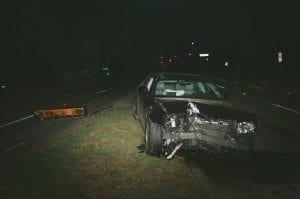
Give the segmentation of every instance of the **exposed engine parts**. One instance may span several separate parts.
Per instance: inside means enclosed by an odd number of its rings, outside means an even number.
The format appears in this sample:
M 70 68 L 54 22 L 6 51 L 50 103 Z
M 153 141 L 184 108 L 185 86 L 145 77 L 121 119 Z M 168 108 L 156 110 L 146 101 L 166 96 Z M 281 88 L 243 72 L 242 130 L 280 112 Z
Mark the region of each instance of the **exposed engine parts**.
M 253 133 L 255 128 L 254 124 L 249 122 L 238 123 L 237 121 L 225 119 L 216 119 L 203 114 L 201 112 L 193 102 L 189 102 L 186 110 L 186 114 L 178 115 L 175 114 L 167 115 L 165 119 L 165 125 L 163 129 L 163 154 L 167 159 L 171 159 L 180 148 L 184 148 L 188 149 L 197 147 L 198 148 L 206 149 L 210 146 L 210 150 L 215 146 L 218 150 L 223 147 L 235 148 L 242 149 L 247 149 L 247 145 L 239 145 L 239 142 L 243 141 L 247 141 L 251 139 L 251 132 Z
M 199 110 L 194 103 L 190 102 L 188 104 L 187 111 L 187 115 L 190 116 L 194 114 L 200 114 L 200 111 Z

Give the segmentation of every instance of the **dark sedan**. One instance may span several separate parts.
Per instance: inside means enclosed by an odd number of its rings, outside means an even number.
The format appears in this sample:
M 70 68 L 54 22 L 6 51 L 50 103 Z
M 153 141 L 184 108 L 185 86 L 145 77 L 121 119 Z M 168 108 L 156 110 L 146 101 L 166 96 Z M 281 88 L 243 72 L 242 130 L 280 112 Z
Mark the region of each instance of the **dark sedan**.
M 179 148 L 188 149 L 203 149 L 215 152 L 238 151 L 249 151 L 253 148 L 255 136 L 257 128 L 254 116 L 242 109 L 229 103 L 226 96 L 211 82 L 206 79 L 196 75 L 191 74 L 171 73 L 158 73 L 150 75 L 138 86 L 135 97 L 134 115 L 140 121 L 145 133 L 144 149 L 147 154 L 152 155 L 164 156 L 168 159 L 172 158 Z

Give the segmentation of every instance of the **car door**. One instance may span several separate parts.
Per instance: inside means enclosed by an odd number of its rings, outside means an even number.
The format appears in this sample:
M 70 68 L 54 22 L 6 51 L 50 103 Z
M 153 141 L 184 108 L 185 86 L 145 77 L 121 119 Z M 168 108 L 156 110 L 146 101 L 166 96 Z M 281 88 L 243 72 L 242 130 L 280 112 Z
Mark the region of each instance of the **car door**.
M 150 77 L 151 76 L 147 76 L 141 84 L 139 84 L 138 88 L 137 86 L 136 99 L 136 106 L 139 119 L 143 127 L 144 127 L 144 122 L 143 118 L 144 116 L 143 105 L 143 101 L 145 93 L 144 88 L 145 90 L 145 84 L 146 86 L 148 81 L 149 83 Z
M 146 109 L 149 105 L 149 99 L 151 98 L 150 94 L 150 90 L 154 80 L 152 76 L 148 76 L 142 84 L 138 87 L 137 92 L 137 106 L 139 118 L 143 128 L 145 128 L 145 116 L 146 112 L 145 111 Z

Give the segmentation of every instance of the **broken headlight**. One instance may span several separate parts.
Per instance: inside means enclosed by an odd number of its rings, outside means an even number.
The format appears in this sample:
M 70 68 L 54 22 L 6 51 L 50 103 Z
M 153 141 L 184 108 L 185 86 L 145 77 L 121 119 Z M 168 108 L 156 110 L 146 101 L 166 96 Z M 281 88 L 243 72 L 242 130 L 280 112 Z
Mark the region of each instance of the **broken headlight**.
M 168 128 L 172 128 L 180 126 L 184 124 L 184 118 L 182 116 L 178 115 L 173 115 L 173 114 L 171 115 L 167 115 L 164 120 L 165 122 L 165 127 Z
M 167 115 L 164 120 L 165 120 L 165 127 L 167 128 L 171 128 L 176 127 L 176 117 L 174 116 Z
M 255 131 L 255 124 L 252 122 L 240 122 L 242 123 L 238 123 L 237 126 L 237 133 L 239 134 L 243 134 L 254 133 Z

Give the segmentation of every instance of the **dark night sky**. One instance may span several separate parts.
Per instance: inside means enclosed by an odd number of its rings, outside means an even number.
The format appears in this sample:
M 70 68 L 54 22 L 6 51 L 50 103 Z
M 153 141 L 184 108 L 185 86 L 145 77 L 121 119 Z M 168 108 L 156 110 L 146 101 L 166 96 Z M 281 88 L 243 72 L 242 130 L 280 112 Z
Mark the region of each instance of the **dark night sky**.
M 248 1 L 232 0 L 228 1 L 176 0 L 144 0 L 80 1 L 76 0 L 68 1 L 15 0 L 9 1 L 4 7 L 4 23 L 1 51 L 3 65 L 15 66 L 26 65 L 38 66 L 42 64 L 52 66 L 65 64 L 76 65 L 87 63 L 99 63 L 107 56 L 116 51 L 129 50 L 137 51 L 145 55 L 154 56 L 164 53 L 175 53 L 180 50 L 185 43 L 194 40 L 205 49 L 229 51 L 236 50 L 243 54 L 262 54 L 266 51 L 278 48 L 289 49 L 290 54 L 296 54 L 296 48 L 299 41 L 298 37 L 299 31 L 298 16 L 296 6 L 286 1 Z

